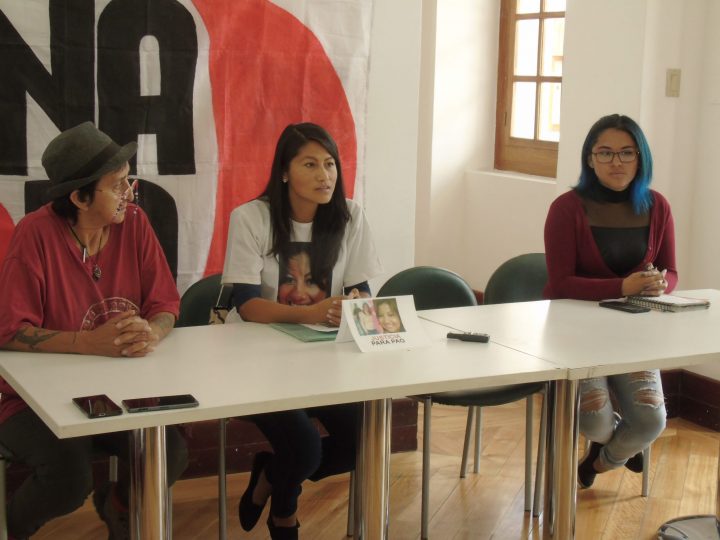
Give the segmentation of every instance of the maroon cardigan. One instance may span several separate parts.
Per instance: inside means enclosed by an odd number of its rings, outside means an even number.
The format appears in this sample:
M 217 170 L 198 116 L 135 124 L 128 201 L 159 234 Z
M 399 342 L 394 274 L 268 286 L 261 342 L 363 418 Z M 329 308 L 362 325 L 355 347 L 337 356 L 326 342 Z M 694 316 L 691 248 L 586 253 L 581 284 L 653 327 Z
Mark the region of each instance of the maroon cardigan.
M 544 233 L 548 278 L 544 291 L 545 299 L 568 298 L 586 300 L 597 300 L 622 297 L 622 281 L 627 276 L 619 276 L 606 265 L 595 242 L 579 195 L 574 190 L 561 195 L 551 204 L 546 221 Z M 650 211 L 650 226 L 647 251 L 641 263 L 627 274 L 644 270 L 647 263 L 653 263 L 656 268 L 668 270 L 665 277 L 668 283 L 666 293 L 672 292 L 677 283 L 677 273 L 675 259 L 674 224 L 670 206 L 666 199 L 657 192 L 650 190 L 654 201 Z

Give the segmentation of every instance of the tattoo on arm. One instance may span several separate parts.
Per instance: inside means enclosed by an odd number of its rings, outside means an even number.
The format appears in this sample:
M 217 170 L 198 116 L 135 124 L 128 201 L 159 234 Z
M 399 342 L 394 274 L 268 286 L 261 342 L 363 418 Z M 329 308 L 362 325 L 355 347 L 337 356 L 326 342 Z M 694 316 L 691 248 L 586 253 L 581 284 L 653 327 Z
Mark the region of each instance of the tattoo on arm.
M 51 331 L 40 328 L 24 327 L 17 331 L 13 339 L 17 342 L 26 345 L 30 350 L 35 351 L 39 350 L 40 344 L 51 339 L 61 333 L 60 331 Z
M 150 322 L 155 325 L 161 332 L 161 338 L 168 334 L 170 330 L 174 327 L 175 322 L 175 318 L 171 313 L 162 312 L 155 316 Z

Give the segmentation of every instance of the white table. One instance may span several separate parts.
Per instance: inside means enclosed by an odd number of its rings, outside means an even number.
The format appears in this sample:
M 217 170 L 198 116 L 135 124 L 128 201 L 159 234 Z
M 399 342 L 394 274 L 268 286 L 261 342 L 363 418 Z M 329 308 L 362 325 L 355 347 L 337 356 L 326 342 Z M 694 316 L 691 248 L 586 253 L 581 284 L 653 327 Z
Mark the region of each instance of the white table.
M 492 342 L 550 361 L 567 369 L 567 381 L 557 380 L 551 385 L 548 459 L 543 537 L 563 540 L 574 538 L 578 431 L 577 421 L 578 381 L 584 378 L 617 374 L 657 368 L 674 368 L 720 361 L 720 291 L 712 290 L 680 291 L 674 294 L 709 299 L 713 305 L 710 309 L 683 313 L 666 313 L 654 311 L 641 314 L 631 314 L 597 307 L 597 303 L 572 300 L 541 301 L 428 311 L 422 313 L 422 317 L 461 331 L 484 332 L 490 334 Z M 720 518 L 720 501 L 717 514 Z
M 431 339 L 431 346 L 407 351 L 360 353 L 354 343 L 302 343 L 267 326 L 248 323 L 175 329 L 148 358 L 134 359 L 0 351 L 0 373 L 59 438 L 132 429 L 136 448 L 132 465 L 131 531 L 133 538 L 169 538 L 171 534 L 166 522 L 166 484 L 164 474 L 164 426 L 182 423 L 290 409 L 360 401 L 365 401 L 361 455 L 363 492 L 361 500 L 363 538 L 387 538 L 388 516 L 389 411 L 391 398 L 423 393 L 552 380 L 567 376 L 552 363 L 494 343 L 480 344 L 445 340 L 446 328 L 432 323 L 424 324 Z M 71 402 L 71 397 L 104 393 L 119 404 L 125 398 L 186 393 L 194 394 L 200 404 L 198 408 L 135 414 L 89 420 Z

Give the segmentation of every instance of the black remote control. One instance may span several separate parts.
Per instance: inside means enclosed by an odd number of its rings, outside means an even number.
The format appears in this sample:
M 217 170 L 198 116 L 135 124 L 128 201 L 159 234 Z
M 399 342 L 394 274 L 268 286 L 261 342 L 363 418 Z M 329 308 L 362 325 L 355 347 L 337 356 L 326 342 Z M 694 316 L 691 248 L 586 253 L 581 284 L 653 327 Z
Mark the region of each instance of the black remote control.
M 482 333 L 458 333 L 448 332 L 447 338 L 452 339 L 457 339 L 463 341 L 478 342 L 487 343 L 489 340 L 489 335 Z

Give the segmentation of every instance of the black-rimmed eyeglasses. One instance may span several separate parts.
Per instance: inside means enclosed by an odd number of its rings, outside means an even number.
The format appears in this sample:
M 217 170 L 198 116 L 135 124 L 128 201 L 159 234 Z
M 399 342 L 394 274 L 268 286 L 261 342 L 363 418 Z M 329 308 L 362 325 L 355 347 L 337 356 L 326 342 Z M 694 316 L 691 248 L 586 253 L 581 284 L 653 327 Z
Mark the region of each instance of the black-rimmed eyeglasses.
M 596 152 L 592 152 L 592 154 L 599 163 L 607 164 L 612 162 L 617 155 L 621 163 L 629 163 L 635 161 L 639 153 L 637 150 L 631 150 L 627 149 L 616 152 L 608 151 L 604 150 Z

